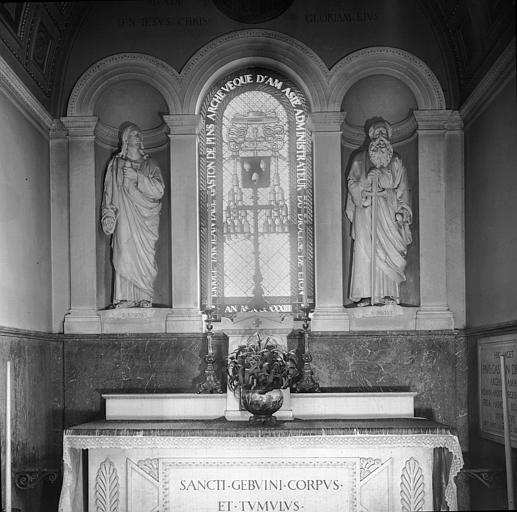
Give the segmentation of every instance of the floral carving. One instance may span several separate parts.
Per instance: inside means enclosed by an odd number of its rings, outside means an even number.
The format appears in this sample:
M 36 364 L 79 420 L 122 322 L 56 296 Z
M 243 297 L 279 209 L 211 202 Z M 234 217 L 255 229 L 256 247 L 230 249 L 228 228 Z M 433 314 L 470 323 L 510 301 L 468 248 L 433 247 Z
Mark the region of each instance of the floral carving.
M 422 511 L 424 506 L 425 490 L 423 473 L 419 463 L 416 459 L 410 458 L 406 463 L 402 471 L 401 478 L 401 489 L 400 493 L 401 497 L 401 508 L 403 512 L 413 512 Z
M 100 465 L 97 473 L 95 485 L 95 500 L 96 512 L 119 512 L 120 496 L 120 490 L 119 479 L 113 462 L 107 457 Z

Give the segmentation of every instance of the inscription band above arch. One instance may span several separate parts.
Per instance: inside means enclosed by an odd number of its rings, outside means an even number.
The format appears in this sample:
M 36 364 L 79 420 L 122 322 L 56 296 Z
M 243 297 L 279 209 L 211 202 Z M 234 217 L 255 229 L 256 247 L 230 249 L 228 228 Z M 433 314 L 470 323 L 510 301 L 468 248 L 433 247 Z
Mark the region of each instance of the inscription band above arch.
M 124 53 L 110 56 L 99 61 L 90 67 L 79 79 L 73 89 L 68 103 L 67 116 L 76 116 L 93 115 L 93 111 L 96 100 L 102 91 L 111 84 L 129 79 L 136 79 L 151 85 L 162 94 L 168 106 L 170 113 L 177 113 L 181 111 L 179 75 L 171 66 L 159 59 L 145 54 L 133 53 Z

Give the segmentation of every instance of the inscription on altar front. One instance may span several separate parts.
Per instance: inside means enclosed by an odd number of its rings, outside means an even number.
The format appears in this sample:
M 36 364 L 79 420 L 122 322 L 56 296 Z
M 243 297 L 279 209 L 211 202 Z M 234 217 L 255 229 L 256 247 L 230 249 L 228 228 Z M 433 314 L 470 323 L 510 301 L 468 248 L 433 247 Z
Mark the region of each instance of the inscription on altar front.
M 517 447 L 517 334 L 486 338 L 479 341 L 478 350 L 479 394 L 480 428 L 482 436 L 501 443 L 504 443 L 503 404 L 500 355 L 505 355 L 506 378 L 511 439 L 512 446 Z
M 163 478 L 162 497 L 163 510 L 172 510 L 179 512 L 192 511 L 192 504 L 196 503 L 196 511 L 203 512 L 308 512 L 320 509 L 324 500 L 326 512 L 346 512 L 354 509 L 353 504 L 356 499 L 354 488 L 357 466 L 356 461 L 335 459 L 320 462 L 312 460 L 278 461 L 255 459 L 251 464 L 240 459 L 232 459 L 200 462 L 174 459 L 160 459 L 160 479 Z

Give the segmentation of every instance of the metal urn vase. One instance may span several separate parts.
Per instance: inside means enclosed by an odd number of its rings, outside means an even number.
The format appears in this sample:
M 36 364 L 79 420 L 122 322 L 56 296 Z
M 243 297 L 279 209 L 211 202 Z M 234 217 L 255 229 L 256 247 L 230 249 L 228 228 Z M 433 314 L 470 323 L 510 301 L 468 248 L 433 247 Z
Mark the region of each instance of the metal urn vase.
M 279 389 L 274 389 L 270 391 L 266 391 L 258 389 L 252 390 L 241 390 L 241 402 L 243 407 L 253 415 L 250 419 L 251 424 L 271 425 L 276 423 L 276 418 L 272 415 L 280 409 L 283 403 L 283 392 Z

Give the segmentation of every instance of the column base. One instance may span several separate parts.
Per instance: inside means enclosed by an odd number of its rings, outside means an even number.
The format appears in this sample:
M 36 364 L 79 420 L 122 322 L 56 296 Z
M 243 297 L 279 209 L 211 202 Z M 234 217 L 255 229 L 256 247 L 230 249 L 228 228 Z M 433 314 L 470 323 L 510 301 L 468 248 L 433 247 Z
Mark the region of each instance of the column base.
M 311 324 L 311 331 L 350 331 L 350 322 L 349 315 L 343 307 L 317 307 L 311 316 L 312 319 Z
M 97 310 L 87 308 L 81 309 L 72 308 L 65 316 L 64 321 L 64 334 L 96 334 L 101 333 L 101 320 Z
M 202 312 L 198 309 L 174 309 L 167 315 L 166 322 L 166 332 L 185 333 L 200 333 L 204 332 L 204 326 Z
M 416 324 L 415 326 L 416 330 L 454 330 L 454 318 L 453 313 L 449 310 L 447 306 L 423 306 L 416 312 Z

